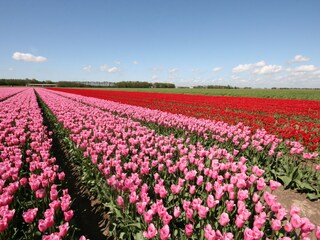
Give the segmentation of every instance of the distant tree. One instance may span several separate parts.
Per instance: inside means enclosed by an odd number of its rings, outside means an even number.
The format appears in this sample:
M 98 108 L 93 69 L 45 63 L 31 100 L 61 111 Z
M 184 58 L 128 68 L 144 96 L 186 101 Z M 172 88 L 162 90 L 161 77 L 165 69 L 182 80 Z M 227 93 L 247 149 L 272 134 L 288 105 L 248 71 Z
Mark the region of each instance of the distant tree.
M 115 85 L 116 88 L 149 88 L 153 85 L 152 84 L 147 82 L 133 81 L 122 81 L 120 82 L 116 82 Z
M 153 84 L 152 87 L 157 88 L 175 88 L 175 84 L 169 83 L 159 83 L 157 82 Z

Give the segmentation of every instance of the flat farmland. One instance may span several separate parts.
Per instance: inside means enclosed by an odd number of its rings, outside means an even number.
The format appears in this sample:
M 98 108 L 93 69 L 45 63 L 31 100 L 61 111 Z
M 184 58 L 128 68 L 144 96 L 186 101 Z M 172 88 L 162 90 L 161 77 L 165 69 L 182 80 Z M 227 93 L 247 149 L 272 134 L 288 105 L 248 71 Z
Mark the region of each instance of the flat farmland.
M 319 101 L 195 95 L 73 89 L 16 88 L 8 92 L 7 88 L 0 88 L 0 169 L 1 173 L 0 239 L 25 239 L 26 234 L 32 239 L 239 239 L 287 239 L 320 238 L 319 203 L 320 193 L 319 124 Z

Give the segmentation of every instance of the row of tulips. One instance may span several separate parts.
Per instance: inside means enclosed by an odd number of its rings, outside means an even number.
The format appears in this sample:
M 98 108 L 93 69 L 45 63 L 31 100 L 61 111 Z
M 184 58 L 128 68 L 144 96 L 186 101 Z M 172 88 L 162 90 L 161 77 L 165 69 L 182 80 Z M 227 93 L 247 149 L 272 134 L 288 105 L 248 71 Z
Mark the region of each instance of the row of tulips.
M 110 91 L 83 89 L 58 89 L 56 90 L 119 102 L 127 104 L 156 109 L 168 112 L 201 118 L 217 120 L 221 120 L 230 124 L 236 124 L 240 121 L 255 130 L 263 127 L 269 132 L 277 135 L 285 139 L 294 139 L 303 143 L 310 151 L 319 150 L 320 132 L 320 101 L 300 100 L 268 99 L 264 98 L 234 97 L 212 96 L 208 96 L 181 94 L 166 94 L 158 93 L 136 92 Z
M 61 185 L 65 177 L 64 172 L 60 170 L 55 158 L 51 156 L 52 139 L 50 138 L 51 132 L 48 132 L 43 123 L 42 115 L 33 89 L 27 89 L 0 103 L 0 173 L 1 177 L 0 182 L 0 239 L 71 239 L 72 233 L 68 228 L 72 227 L 69 223 L 73 216 L 73 210 L 70 208 L 71 204 L 71 198 L 67 189 Z
M 138 121 L 149 128 L 157 130 L 157 133 L 164 134 L 173 133 L 179 137 L 189 137 L 191 143 L 201 142 L 205 146 L 209 147 L 216 144 L 221 148 L 225 148 L 232 152 L 237 152 L 235 158 L 239 159 L 242 157 L 251 158 L 255 156 L 256 161 L 249 161 L 247 165 L 255 164 L 266 170 L 266 177 L 276 179 L 282 182 L 285 186 L 291 187 L 301 191 L 308 192 L 309 199 L 316 199 L 320 198 L 319 186 L 320 178 L 320 173 L 319 156 L 317 152 L 313 153 L 307 152 L 303 146 L 298 142 L 290 141 L 284 141 L 271 134 L 269 134 L 264 130 L 258 130 L 252 134 L 250 128 L 240 123 L 233 126 L 220 121 L 213 121 L 180 115 L 134 106 L 88 97 L 67 93 L 57 92 L 53 92 L 65 97 L 96 107 L 120 116 L 130 118 Z M 297 168 L 290 168 L 286 165 L 298 165 L 299 177 L 289 178 Z
M 251 146 L 259 151 L 269 145 L 272 145 L 268 155 L 275 155 L 276 151 L 275 150 L 283 140 L 262 130 L 255 131 L 255 134 L 251 132 L 250 128 L 242 123 L 238 123 L 237 125 L 229 125 L 225 122 L 195 118 L 177 114 L 135 106 L 89 97 L 84 97 L 79 95 L 67 93 L 63 93 L 62 96 L 66 96 L 81 102 L 92 105 L 111 112 L 145 122 L 150 122 L 158 125 L 162 125 L 167 128 L 178 128 L 188 132 L 194 133 L 207 139 L 217 140 L 220 144 L 226 142 L 232 142 L 235 149 L 240 150 L 244 150 Z M 287 146 L 291 154 L 300 154 L 306 159 L 312 159 L 317 157 L 318 153 L 306 153 L 303 145 L 298 142 L 292 141 L 287 141 Z
M 6 87 L 8 88 L 0 88 L 0 101 L 2 101 L 9 97 L 18 93 L 26 89 L 27 88 L 12 88 Z
M 83 161 L 90 161 L 86 176 L 97 169 L 105 180 L 104 184 L 95 174 L 91 179 L 107 186 L 105 194 L 110 198 L 108 204 L 116 218 L 110 218 L 114 220 L 116 237 L 125 239 L 143 237 L 150 239 L 204 239 L 293 239 L 298 238 L 309 239 L 310 234 L 314 233 L 320 239 L 320 228 L 311 223 L 307 218 L 300 217 L 298 208 L 293 207 L 288 211 L 282 207 L 274 195 L 266 190 L 268 184 L 272 192 L 282 184 L 275 181 L 266 181 L 264 177 L 264 170 L 256 166 L 247 166 L 247 162 L 252 160 L 244 157 L 236 158 L 238 151 L 229 152 L 216 146 L 205 148 L 201 143 L 191 144 L 188 138 L 177 138 L 173 135 L 167 136 L 160 135 L 129 118 L 114 115 L 110 113 L 52 93 L 46 90 L 38 89 L 39 96 L 56 117 L 58 122 L 70 133 L 68 137 L 83 151 Z M 123 230 L 130 228 L 130 232 Z

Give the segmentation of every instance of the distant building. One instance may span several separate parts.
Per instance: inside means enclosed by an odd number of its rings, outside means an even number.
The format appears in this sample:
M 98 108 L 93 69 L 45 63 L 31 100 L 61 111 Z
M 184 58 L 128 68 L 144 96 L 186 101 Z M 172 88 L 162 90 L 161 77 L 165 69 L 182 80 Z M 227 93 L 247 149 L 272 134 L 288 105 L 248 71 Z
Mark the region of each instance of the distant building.
M 35 87 L 57 87 L 57 84 L 47 84 L 43 83 L 42 85 L 42 83 L 38 84 L 40 83 L 35 84 L 33 83 L 29 83 L 25 85 L 30 87 L 34 86 Z

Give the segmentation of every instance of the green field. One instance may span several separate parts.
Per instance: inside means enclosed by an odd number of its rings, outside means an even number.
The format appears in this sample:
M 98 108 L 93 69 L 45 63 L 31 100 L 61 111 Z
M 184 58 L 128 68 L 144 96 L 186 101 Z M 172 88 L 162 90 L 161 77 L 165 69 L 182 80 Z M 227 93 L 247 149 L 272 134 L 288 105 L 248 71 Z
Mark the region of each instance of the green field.
M 246 97 L 269 98 L 294 99 L 316 100 L 320 101 L 320 90 L 295 89 L 200 89 L 178 88 L 173 89 L 167 88 L 168 89 L 154 88 L 96 88 L 94 89 L 105 90 L 125 91 L 140 92 L 152 92 L 167 93 L 190 94 L 195 94 L 213 96 L 239 96 Z

